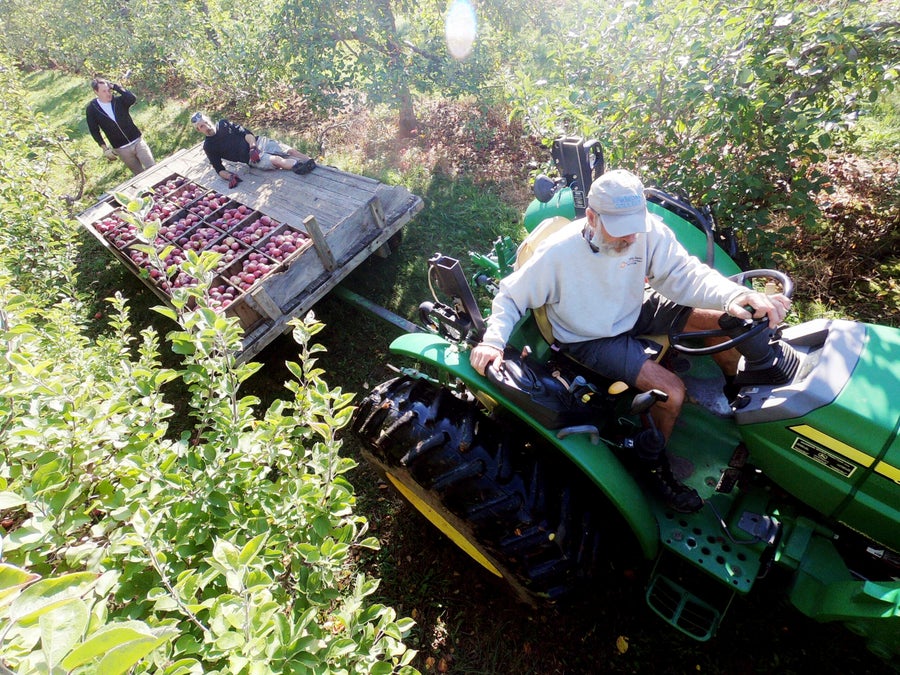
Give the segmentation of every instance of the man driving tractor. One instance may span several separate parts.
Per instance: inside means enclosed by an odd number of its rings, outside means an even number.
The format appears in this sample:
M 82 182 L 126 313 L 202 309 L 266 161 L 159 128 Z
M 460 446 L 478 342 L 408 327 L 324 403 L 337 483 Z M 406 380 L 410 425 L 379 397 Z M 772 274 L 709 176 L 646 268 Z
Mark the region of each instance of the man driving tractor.
M 544 240 L 522 267 L 500 281 L 482 342 L 471 351 L 470 364 L 483 376 L 487 367 L 500 358 L 516 323 L 528 309 L 544 308 L 558 347 L 585 366 L 611 380 L 620 380 L 642 391 L 659 390 L 668 395 L 650 410 L 654 424 L 626 441 L 626 447 L 633 447 L 653 486 L 669 507 L 681 512 L 697 512 L 704 504 L 698 493 L 675 478 L 664 449 L 684 402 L 685 386 L 678 376 L 652 358 L 658 346 L 644 336 L 668 332 L 673 325 L 677 330 L 699 331 L 716 329 L 723 312 L 740 319 L 768 317 L 772 329 L 782 322 L 791 304 L 786 295 L 764 295 L 728 279 L 686 252 L 660 218 L 648 212 L 641 179 L 626 170 L 609 170 L 591 184 L 585 218 L 575 220 Z M 714 356 L 727 379 L 735 374 L 740 356 L 733 349 Z

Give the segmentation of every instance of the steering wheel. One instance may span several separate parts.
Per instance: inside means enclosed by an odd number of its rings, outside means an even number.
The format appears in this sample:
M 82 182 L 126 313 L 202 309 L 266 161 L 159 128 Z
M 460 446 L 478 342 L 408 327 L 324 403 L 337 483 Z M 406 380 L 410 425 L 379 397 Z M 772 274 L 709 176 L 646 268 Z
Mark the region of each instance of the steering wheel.
M 724 327 L 718 329 L 702 331 L 677 332 L 670 328 L 668 336 L 671 347 L 678 352 L 691 355 L 707 355 L 729 350 L 750 339 L 758 336 L 768 329 L 768 317 L 764 316 L 757 319 L 741 319 L 725 315 L 720 322 Z M 793 295 L 794 283 L 788 276 L 780 271 L 768 269 L 755 269 L 732 275 L 729 279 L 743 285 L 749 280 L 759 278 L 772 279 L 781 285 L 783 295 L 789 298 Z M 714 337 L 728 337 L 724 342 L 702 347 L 688 347 L 683 342 Z

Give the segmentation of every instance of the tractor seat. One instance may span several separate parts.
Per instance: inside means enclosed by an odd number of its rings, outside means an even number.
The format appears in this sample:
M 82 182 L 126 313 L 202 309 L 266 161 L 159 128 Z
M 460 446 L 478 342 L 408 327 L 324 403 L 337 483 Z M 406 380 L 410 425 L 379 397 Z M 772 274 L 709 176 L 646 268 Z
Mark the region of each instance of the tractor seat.
M 514 269 L 518 269 L 530 259 L 541 242 L 573 221 L 563 216 L 555 216 L 541 221 L 520 244 L 517 250 Z M 547 317 L 546 308 L 542 306 L 531 310 L 540 334 L 548 344 L 553 345 L 557 343 L 553 334 L 551 325 Z

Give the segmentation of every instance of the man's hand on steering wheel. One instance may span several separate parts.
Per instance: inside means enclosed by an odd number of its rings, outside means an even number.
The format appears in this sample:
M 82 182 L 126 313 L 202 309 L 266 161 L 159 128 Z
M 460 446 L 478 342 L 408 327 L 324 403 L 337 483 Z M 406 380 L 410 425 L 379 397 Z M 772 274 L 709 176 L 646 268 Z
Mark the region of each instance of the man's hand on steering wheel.
M 731 301 L 726 308 L 726 313 L 737 318 L 746 320 L 762 318 L 767 315 L 769 321 L 769 327 L 773 329 L 782 323 L 791 305 L 791 300 L 783 294 L 768 295 L 753 291 L 748 291 L 741 294 Z

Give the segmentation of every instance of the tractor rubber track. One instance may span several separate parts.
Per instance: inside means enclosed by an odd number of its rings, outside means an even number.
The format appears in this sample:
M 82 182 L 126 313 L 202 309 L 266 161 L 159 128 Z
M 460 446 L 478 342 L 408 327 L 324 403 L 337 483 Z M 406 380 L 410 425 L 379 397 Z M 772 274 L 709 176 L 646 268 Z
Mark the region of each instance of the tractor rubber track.
M 359 405 L 351 428 L 361 437 L 371 457 L 383 472 L 416 491 L 421 500 L 448 520 L 467 542 L 488 558 L 525 600 L 557 599 L 596 574 L 599 567 L 616 553 L 634 546 L 624 523 L 599 490 L 560 454 L 519 423 L 506 425 L 486 416 L 477 405 L 428 380 L 403 376 L 378 385 Z

